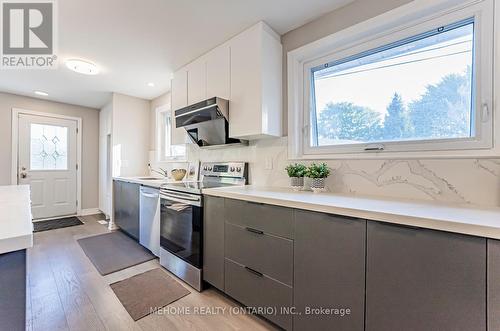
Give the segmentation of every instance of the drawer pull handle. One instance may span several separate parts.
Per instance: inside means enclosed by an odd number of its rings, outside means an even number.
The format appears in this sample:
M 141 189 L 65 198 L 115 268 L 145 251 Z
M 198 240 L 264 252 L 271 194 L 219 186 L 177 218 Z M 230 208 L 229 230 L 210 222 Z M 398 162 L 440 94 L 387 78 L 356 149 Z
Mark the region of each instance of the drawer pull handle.
M 265 204 L 263 203 L 251 201 L 247 201 L 248 204 L 251 204 L 261 206 Z
M 251 273 L 260 277 L 263 277 L 263 274 L 253 269 L 246 266 L 245 265 L 245 269 Z
M 245 229 L 250 232 L 261 235 L 265 233 L 264 232 L 259 230 L 248 227 L 245 228 Z

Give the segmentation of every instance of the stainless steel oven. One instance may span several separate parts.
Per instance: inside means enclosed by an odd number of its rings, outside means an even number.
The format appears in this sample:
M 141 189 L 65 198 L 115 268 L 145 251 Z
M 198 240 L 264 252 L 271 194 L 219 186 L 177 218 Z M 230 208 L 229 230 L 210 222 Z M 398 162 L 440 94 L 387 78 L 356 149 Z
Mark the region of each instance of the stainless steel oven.
M 203 242 L 203 203 L 201 194 L 192 194 L 165 189 L 161 189 L 161 204 L 160 211 L 161 217 L 160 226 L 160 262 L 163 266 L 176 275 L 201 292 L 201 275 L 203 256 L 202 252 Z
M 247 164 L 242 162 L 221 163 L 217 162 L 203 162 L 200 168 L 201 181 L 166 183 L 160 189 L 160 264 L 174 274 L 199 291 L 202 290 L 203 243 L 203 200 L 202 193 L 203 189 L 233 185 L 245 185 L 247 176 Z

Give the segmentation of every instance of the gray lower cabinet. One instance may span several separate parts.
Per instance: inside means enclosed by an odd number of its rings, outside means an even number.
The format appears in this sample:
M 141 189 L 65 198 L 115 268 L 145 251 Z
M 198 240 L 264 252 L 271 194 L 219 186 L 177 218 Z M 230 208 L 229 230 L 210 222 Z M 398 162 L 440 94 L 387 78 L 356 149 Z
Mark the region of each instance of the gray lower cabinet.
M 487 330 L 492 331 L 500 330 L 500 241 L 496 240 L 488 239 L 488 282 L 487 286 L 488 300 L 488 326 Z
M 251 309 L 273 307 L 276 311 L 256 311 L 286 330 L 405 331 L 500 331 L 500 241 L 471 236 L 313 212 L 222 198 L 205 197 L 204 279 Z M 290 307 L 295 307 L 295 314 L 288 314 Z
M 26 250 L 22 250 L 4 254 L 0 254 L 0 330 L 18 331 L 25 330 L 26 318 Z
M 294 277 L 294 304 L 299 314 L 294 315 L 294 330 L 317 330 L 360 331 L 364 329 L 365 262 L 366 220 L 355 219 L 319 213 L 295 210 Z M 319 311 L 320 308 L 344 310 Z M 310 307 L 309 313 L 314 310 L 315 314 L 306 314 Z M 346 313 L 349 308 L 349 314 Z
M 204 203 L 204 252 L 203 279 L 220 290 L 224 291 L 224 228 L 225 224 L 224 217 L 224 198 L 205 196 Z
M 113 185 L 113 198 L 114 220 L 115 224 L 123 231 L 139 242 L 140 214 L 140 184 L 129 183 L 117 180 L 114 180 Z
M 405 227 L 369 221 L 367 225 L 366 317 L 366 331 L 420 331 L 424 330 L 455 331 L 481 331 L 486 329 L 486 239 L 438 231 Z
M 292 330 L 292 317 L 287 311 L 292 305 L 293 285 L 293 234 L 294 216 L 293 209 L 230 199 L 225 199 L 224 255 L 225 259 L 225 292 L 248 307 L 260 309 L 272 309 L 272 312 L 262 311 L 258 313 L 285 329 Z
M 251 309 L 251 311 L 263 316 L 286 330 L 292 330 L 292 320 L 286 310 L 292 306 L 292 287 L 277 281 L 263 274 L 234 261 L 227 259 L 225 261 L 225 292 Z

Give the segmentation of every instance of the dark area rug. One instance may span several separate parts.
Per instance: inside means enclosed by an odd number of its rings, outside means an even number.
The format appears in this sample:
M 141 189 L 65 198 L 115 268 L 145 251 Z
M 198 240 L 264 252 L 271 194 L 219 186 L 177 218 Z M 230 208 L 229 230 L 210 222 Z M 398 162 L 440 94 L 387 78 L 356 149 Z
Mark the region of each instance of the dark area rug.
M 159 268 L 157 268 L 121 281 L 114 283 L 110 285 L 118 298 L 135 322 L 136 321 L 172 303 L 191 293 L 164 271 Z
M 34 232 L 39 232 L 51 230 L 68 227 L 80 225 L 83 225 L 84 223 L 80 221 L 77 217 L 65 217 L 67 218 L 63 218 L 43 221 L 39 221 L 33 222 L 34 230 Z
M 89 258 L 101 275 L 105 275 L 136 265 L 157 258 L 138 243 L 120 231 L 113 232 L 84 238 L 77 240 L 77 241 L 87 256 Z

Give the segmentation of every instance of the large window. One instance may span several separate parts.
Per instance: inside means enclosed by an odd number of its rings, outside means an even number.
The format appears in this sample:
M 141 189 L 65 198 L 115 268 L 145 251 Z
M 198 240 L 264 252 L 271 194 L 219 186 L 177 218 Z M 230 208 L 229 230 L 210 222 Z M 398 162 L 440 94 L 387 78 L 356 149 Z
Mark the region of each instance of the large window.
M 474 111 L 474 92 L 472 83 L 474 71 L 473 55 L 474 35 L 474 23 L 473 18 L 447 26 L 439 27 L 430 31 L 344 59 L 312 68 L 312 81 L 313 101 L 311 109 L 311 120 L 313 127 L 311 131 L 311 142 L 313 146 L 321 146 L 411 140 L 462 138 L 475 137 L 475 130 L 472 124 Z
M 385 155 L 410 152 L 417 156 L 429 152 L 450 153 L 467 150 L 472 151 L 487 150 L 493 147 L 492 85 L 493 21 L 491 0 L 487 0 L 466 6 L 462 3 L 457 9 L 448 8 L 441 14 L 430 8 L 433 4 L 409 5 L 408 14 L 414 20 L 407 20 L 394 16 L 381 16 L 371 27 L 367 23 L 360 28 L 327 37 L 325 43 L 317 42 L 289 53 L 289 98 L 291 129 L 291 155 L 302 157 L 328 156 L 357 153 L 367 155 L 374 151 Z M 331 53 L 324 52 L 329 48 Z

